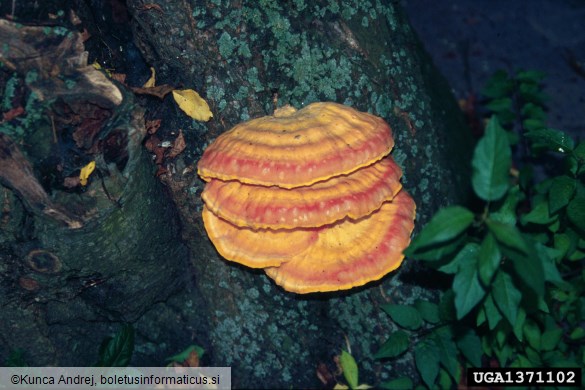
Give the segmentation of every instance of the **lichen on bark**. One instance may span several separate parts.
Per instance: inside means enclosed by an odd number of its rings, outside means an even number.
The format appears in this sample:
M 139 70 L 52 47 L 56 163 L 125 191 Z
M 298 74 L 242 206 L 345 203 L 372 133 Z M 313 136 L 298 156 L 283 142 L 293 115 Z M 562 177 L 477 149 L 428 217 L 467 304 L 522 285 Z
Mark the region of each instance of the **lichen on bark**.
M 453 161 L 452 151 L 469 140 L 458 110 L 443 81 L 433 68 L 396 2 L 375 1 L 226 1 L 158 2 L 164 14 L 140 11 L 141 1 L 129 1 L 134 16 L 136 37 L 149 63 L 168 69 L 185 84 L 196 88 L 209 102 L 216 119 L 197 131 L 199 138 L 190 157 L 195 162 L 205 146 L 221 133 L 240 121 L 272 113 L 276 105 L 292 104 L 297 107 L 316 101 L 337 101 L 383 117 L 392 127 L 396 143 L 393 155 L 405 171 L 403 186 L 415 196 L 418 207 L 417 224 L 424 223 L 438 207 L 461 199 L 465 194 L 464 178 L 468 165 Z M 229 264 L 221 260 L 204 235 L 199 218 L 188 217 L 199 228 L 191 230 L 189 237 L 202 296 L 212 309 L 209 316 L 214 363 L 231 365 L 235 386 L 317 386 L 314 370 L 319 363 L 332 363 L 332 356 L 338 354 L 348 340 L 361 368 L 360 377 L 372 385 L 394 376 L 390 367 L 374 360 L 372 356 L 394 326 L 377 306 L 389 300 L 402 303 L 433 296 L 433 290 L 422 281 L 414 282 L 418 268 L 408 259 L 402 270 L 366 287 L 343 293 L 297 296 L 278 289 L 260 273 Z M 193 176 L 188 187 L 181 190 L 177 197 L 184 214 L 199 213 L 201 182 Z M 412 362 L 405 361 L 403 370 L 414 373 Z M 153 35 L 148 31 L 173 31 L 177 34 Z

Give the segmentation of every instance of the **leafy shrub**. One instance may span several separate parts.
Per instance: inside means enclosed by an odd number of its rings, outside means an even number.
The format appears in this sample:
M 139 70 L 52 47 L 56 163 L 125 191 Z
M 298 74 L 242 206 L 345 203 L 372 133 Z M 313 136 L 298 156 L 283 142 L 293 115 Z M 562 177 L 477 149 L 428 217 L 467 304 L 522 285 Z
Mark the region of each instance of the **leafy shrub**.
M 382 308 L 401 329 L 392 333 L 375 356 L 380 359 L 395 358 L 410 348 L 414 351 L 415 363 L 423 381 L 429 388 L 446 388 L 459 384 L 465 367 L 495 366 L 506 367 L 585 367 L 585 269 L 585 141 L 577 142 L 562 131 L 547 128 L 545 124 L 544 97 L 540 85 L 543 76 L 540 72 L 523 71 L 512 77 L 503 72 L 495 73 L 483 93 L 489 100 L 486 105 L 493 113 L 475 149 L 472 161 L 473 171 L 471 181 L 474 192 L 482 200 L 483 208 L 479 213 L 458 205 L 441 209 L 413 240 L 405 253 L 442 273 L 452 276 L 452 286 L 443 293 L 439 303 L 418 301 L 413 305 L 386 305 Z M 532 159 L 544 153 L 553 154 L 560 168 L 557 174 L 532 183 Z M 404 377 L 382 385 L 394 389 Z M 527 153 L 515 153 L 523 143 Z M 415 343 L 409 340 L 407 331 L 413 333 Z M 520 170 L 512 168 L 517 164 L 523 164 Z

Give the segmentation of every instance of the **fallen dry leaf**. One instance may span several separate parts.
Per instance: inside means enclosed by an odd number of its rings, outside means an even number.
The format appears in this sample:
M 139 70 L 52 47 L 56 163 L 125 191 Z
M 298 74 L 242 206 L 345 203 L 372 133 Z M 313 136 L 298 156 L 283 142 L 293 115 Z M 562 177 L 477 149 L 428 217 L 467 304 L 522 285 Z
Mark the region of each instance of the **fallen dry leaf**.
M 164 167 L 160 165 L 159 166 L 157 172 L 155 174 L 156 177 L 158 177 L 168 172 L 168 170 Z
M 161 119 L 155 119 L 153 120 L 148 120 L 145 122 L 145 126 L 148 133 L 149 134 L 155 134 L 158 130 L 160 127 L 161 123 Z
M 156 79 L 156 72 L 154 67 L 150 67 L 151 72 L 151 76 L 145 83 L 142 87 L 143 88 L 151 88 L 155 87 Z
M 186 144 L 182 130 L 179 130 L 179 134 L 176 138 L 173 143 L 173 145 L 167 156 L 169 158 L 174 158 L 181 153 L 185 149 L 186 145 Z
M 317 368 L 316 370 L 316 374 L 319 379 L 326 388 L 331 388 L 336 382 L 334 377 L 325 363 L 320 363 Z
M 198 353 L 194 350 L 190 352 L 190 353 L 186 360 L 182 364 L 186 367 L 199 367 L 199 357 Z
M 163 98 L 170 92 L 174 89 L 172 86 L 165 84 L 163 85 L 162 85 L 150 88 L 132 87 L 131 88 L 134 93 L 139 94 L 150 95 L 155 96 L 162 99 Z
M 83 28 L 82 33 L 81 31 L 82 42 L 85 42 L 90 39 L 92 35 L 89 32 L 86 28 Z
M 149 3 L 150 4 L 145 4 L 138 7 L 136 8 L 139 10 L 144 11 L 151 10 L 155 10 L 161 13 L 164 13 L 161 7 L 157 4 Z
M 21 115 L 25 112 L 23 107 L 19 105 L 19 107 L 14 108 L 4 113 L 3 114 L 3 120 L 5 121 L 9 121 Z
M 154 152 L 155 149 L 159 147 L 160 141 L 160 139 L 159 138 L 155 136 L 152 136 L 148 138 L 144 143 L 145 148 L 150 152 Z
M 195 91 L 191 89 L 184 90 L 173 90 L 173 97 L 179 106 L 187 115 L 196 120 L 207 122 L 213 117 L 213 115 L 206 101 Z
M 81 169 L 79 177 L 80 183 L 83 187 L 87 185 L 87 181 L 92 172 L 95 170 L 95 161 L 91 161 L 85 166 Z
M 125 84 L 126 78 L 127 75 L 122 73 L 112 73 L 111 76 L 112 79 L 117 81 L 123 84 Z

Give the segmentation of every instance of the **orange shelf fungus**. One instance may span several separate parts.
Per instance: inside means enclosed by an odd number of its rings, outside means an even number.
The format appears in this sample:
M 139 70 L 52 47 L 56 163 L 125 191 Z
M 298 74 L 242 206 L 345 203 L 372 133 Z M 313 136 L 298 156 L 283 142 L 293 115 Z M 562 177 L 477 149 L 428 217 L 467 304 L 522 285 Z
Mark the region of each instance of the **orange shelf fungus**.
M 392 199 L 402 187 L 399 181 L 402 171 L 390 156 L 347 175 L 340 175 L 312 185 L 289 189 L 246 184 L 235 180 L 227 181 L 211 179 L 202 193 L 203 200 L 212 212 L 240 227 L 282 229 L 292 229 L 298 227 L 316 227 L 332 223 L 347 216 L 356 219 L 364 216 L 379 208 L 384 201 Z
M 372 214 L 359 220 L 345 220 L 325 228 L 319 229 L 317 240 L 305 251 L 291 256 L 290 260 L 277 267 L 270 267 L 265 269 L 266 274 L 287 291 L 299 293 L 334 291 L 360 286 L 368 282 L 379 279 L 400 266 L 404 256 L 402 252 L 410 240 L 410 236 L 414 226 L 415 208 L 414 201 L 405 191 L 401 191 L 392 202 L 387 202 Z
M 287 230 L 255 230 L 238 227 L 212 213 L 206 206 L 203 211 L 203 220 L 208 235 L 218 251 L 224 258 L 237 262 L 252 268 L 263 268 L 273 266 L 278 266 L 289 260 L 291 255 L 298 254 L 316 241 L 317 234 L 308 230 L 295 229 Z
M 237 125 L 217 138 L 205 151 L 198 165 L 198 174 L 207 181 L 212 178 L 223 180 L 237 180 L 244 183 L 290 188 L 309 185 L 336 175 L 346 174 L 379 160 L 390 152 L 394 144 L 390 128 L 381 118 L 335 103 L 313 103 L 298 111 L 289 106 L 277 110 L 273 116 L 267 116 L 248 121 Z
M 208 182 L 202 196 L 205 203 L 203 219 L 208 235 L 220 254 L 227 259 L 255 268 L 264 268 L 267 275 L 286 290 L 298 293 L 322 292 L 348 289 L 379 279 L 399 266 L 404 258 L 402 252 L 409 243 L 414 224 L 416 205 L 400 184 L 401 171 L 389 154 L 394 144 L 390 127 L 381 118 L 335 103 L 314 103 L 298 111 L 289 106 L 278 109 L 274 115 L 256 119 L 240 124 L 223 134 L 207 148 L 198 164 L 198 173 Z

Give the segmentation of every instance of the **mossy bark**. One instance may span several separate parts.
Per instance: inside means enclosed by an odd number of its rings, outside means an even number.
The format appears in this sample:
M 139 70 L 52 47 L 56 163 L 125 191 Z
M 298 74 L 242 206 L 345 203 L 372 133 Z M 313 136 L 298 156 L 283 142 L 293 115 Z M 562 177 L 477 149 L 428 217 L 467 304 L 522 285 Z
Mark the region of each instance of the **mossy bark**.
M 177 215 L 154 176 L 152 167 L 141 145 L 145 131 L 142 111 L 134 106 L 132 94 L 125 94 L 101 73 L 87 64 L 80 36 L 61 28 L 26 27 L 0 20 L 0 36 L 4 46 L 0 55 L 4 72 L 14 72 L 13 79 L 26 80 L 29 97 L 34 96 L 22 117 L 3 123 L 0 135 L 0 190 L 2 201 L 2 215 L 0 235 L 0 353 L 3 362 L 14 350 L 24 350 L 30 365 L 89 365 L 96 362 L 100 340 L 111 333 L 114 323 L 137 321 L 154 304 L 165 300 L 183 285 L 188 252 L 179 239 Z M 92 173 L 87 184 L 75 183 L 80 171 L 90 161 L 96 161 L 96 171 Z
M 383 117 L 392 127 L 396 143 L 393 156 L 404 169 L 403 185 L 417 201 L 417 226 L 423 225 L 440 206 L 464 200 L 467 193 L 468 164 L 471 147 L 470 135 L 444 80 L 437 73 L 408 24 L 397 2 L 365 1 L 162 1 L 128 0 L 136 41 L 148 62 L 158 70 L 162 78 L 198 91 L 209 102 L 215 118 L 206 124 L 188 122 L 178 116 L 167 121 L 191 135 L 194 145 L 184 159 L 197 160 L 206 145 L 221 133 L 241 121 L 271 113 L 277 105 L 290 104 L 297 107 L 316 101 L 337 101 Z M 378 306 L 386 302 L 406 303 L 432 297 L 435 291 L 425 272 L 408 258 L 401 269 L 380 281 L 348 292 L 302 296 L 288 293 L 277 287 L 260 272 L 233 265 L 221 259 L 205 235 L 200 219 L 202 182 L 192 173 L 168 181 L 185 221 L 185 235 L 194 254 L 193 263 L 202 300 L 210 310 L 201 319 L 209 324 L 210 333 L 195 336 L 207 343 L 211 356 L 206 364 L 232 367 L 232 383 L 238 387 L 298 388 L 319 386 L 316 370 L 323 363 L 334 371 L 333 356 L 349 347 L 360 368 L 360 381 L 375 385 L 400 373 L 416 377 L 412 356 L 407 353 L 399 366 L 373 360 L 373 355 L 395 326 Z
M 324 377 L 337 371 L 333 357 L 348 347 L 358 362 L 361 382 L 373 385 L 402 375 L 417 377 L 411 353 L 395 363 L 375 361 L 373 355 L 395 326 L 379 307 L 382 303 L 410 303 L 416 299 L 433 298 L 436 287 L 422 268 L 407 258 L 400 270 L 372 284 L 346 292 L 301 296 L 289 293 L 274 285 L 263 273 L 229 263 L 219 256 L 205 234 L 200 215 L 202 183 L 192 168 L 207 144 L 236 123 L 273 112 L 274 108 L 288 103 L 298 107 L 317 100 L 344 103 L 383 117 L 391 125 L 396 143 L 393 155 L 404 171 L 403 185 L 417 201 L 417 226 L 421 226 L 441 206 L 463 200 L 466 196 L 470 135 L 444 80 L 438 75 L 409 26 L 396 2 L 345 1 L 128 0 L 137 45 L 162 82 L 197 90 L 209 103 L 215 118 L 206 124 L 189 120 L 178 110 L 163 122 L 167 128 L 183 130 L 189 146 L 175 163 L 178 173 L 165 179 L 182 216 L 184 235 L 192 251 L 192 262 L 184 276 L 194 276 L 183 292 L 172 296 L 184 277 L 175 273 L 184 255 L 170 205 L 165 200 L 140 147 L 141 127 L 133 119 L 136 112 L 128 95 L 120 105 L 108 105 L 107 90 L 89 94 L 112 114 L 104 119 L 102 136 L 112 148 L 95 156 L 101 176 L 92 175 L 87 191 L 78 193 L 57 190 L 28 204 L 9 177 L 4 179 L 3 205 L 10 210 L 10 223 L 3 225 L 0 244 L 5 260 L 0 263 L 2 306 L 0 320 L 1 335 L 0 357 L 17 348 L 27 350 L 30 364 L 89 364 L 103 336 L 116 329 L 99 321 L 134 321 L 139 335 L 132 365 L 164 364 L 164 359 L 192 342 L 206 348 L 203 365 L 232 367 L 232 385 L 249 388 L 304 388 L 321 386 L 316 370 Z M 33 167 L 44 167 L 42 155 L 52 149 L 47 141 L 16 143 L 36 146 L 23 151 Z M 66 102 L 80 100 L 84 95 L 71 95 L 60 79 L 46 78 L 41 84 L 70 97 Z M 33 141 L 52 133 L 51 121 L 40 121 L 26 137 Z M 26 257 L 33 250 L 49 250 L 43 262 L 26 265 Z M 44 272 L 53 255 L 59 258 L 61 268 L 55 273 Z M 34 172 L 35 177 L 51 177 L 43 168 Z M 52 108 L 65 112 L 61 99 Z M 86 79 L 72 75 L 67 78 L 79 82 Z M 155 300 L 149 311 L 142 307 Z M 86 161 L 76 161 L 78 170 Z

